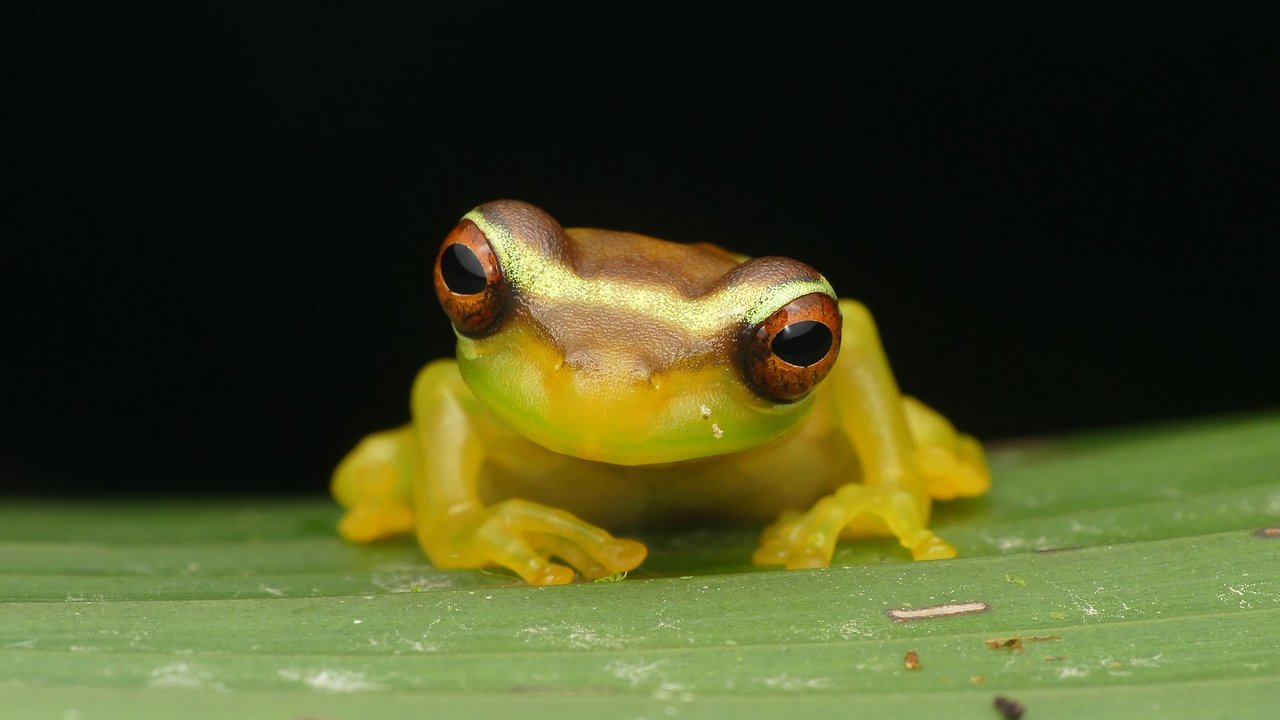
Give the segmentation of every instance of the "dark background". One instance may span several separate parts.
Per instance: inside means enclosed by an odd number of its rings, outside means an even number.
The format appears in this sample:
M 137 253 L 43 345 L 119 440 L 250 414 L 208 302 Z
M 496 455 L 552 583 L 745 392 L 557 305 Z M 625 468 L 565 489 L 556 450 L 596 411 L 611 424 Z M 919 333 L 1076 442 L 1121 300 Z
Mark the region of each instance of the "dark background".
M 887 4 L 722 13 L 665 5 L 616 15 L 515 13 L 484 6 L 388 11 L 271 11 L 247 5 L 142 12 L 28 8 L 9 21 L 4 119 L 13 156 L 4 207 L 0 490 L 43 493 L 214 492 L 323 492 L 330 468 L 363 433 L 405 421 L 411 377 L 425 360 L 450 352 L 453 336 L 430 291 L 428 266 L 441 237 L 470 206 L 502 196 L 532 200 L 569 225 L 601 226 L 721 244 L 749 254 L 789 254 L 822 269 L 840 293 L 864 300 L 876 315 L 901 384 L 986 440 L 1278 407 L 1276 265 L 1265 253 L 1280 231 L 1280 23 L 1267 5 L 1173 2 L 1029 10 L 961 3 L 900 9 Z

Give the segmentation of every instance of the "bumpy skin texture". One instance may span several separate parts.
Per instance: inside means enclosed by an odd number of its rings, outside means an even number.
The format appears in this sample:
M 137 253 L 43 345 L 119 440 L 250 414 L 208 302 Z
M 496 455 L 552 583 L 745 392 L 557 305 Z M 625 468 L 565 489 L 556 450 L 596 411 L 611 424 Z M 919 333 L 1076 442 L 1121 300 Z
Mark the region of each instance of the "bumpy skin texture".
M 459 331 L 458 359 L 430 362 L 413 385 L 411 425 L 368 436 L 335 470 L 331 490 L 346 510 L 338 529 L 356 543 L 414 532 L 425 552 L 440 568 L 506 566 L 531 584 L 555 584 L 632 570 L 644 560 L 644 545 L 609 533 L 641 526 L 721 520 L 767 523 L 753 562 L 795 568 L 827 566 L 839 537 L 896 536 L 916 560 L 954 557 L 955 549 L 928 529 L 931 501 L 985 493 L 990 481 L 980 445 L 923 404 L 899 394 L 868 311 L 854 301 L 835 299 L 824 278 L 806 265 L 782 258 L 748 260 L 707 244 L 681 245 L 623 232 L 562 229 L 550 216 L 526 204 L 503 200 L 473 210 L 450 237 L 489 243 L 498 263 L 484 262 L 493 282 L 481 295 L 453 296 L 437 270 L 437 291 L 456 322 L 469 322 L 479 298 L 502 297 L 495 323 L 478 336 Z M 788 368 L 766 358 L 769 334 L 797 318 L 821 319 L 836 339 L 825 358 L 807 369 Z M 774 383 L 796 397 L 765 397 L 759 386 Z

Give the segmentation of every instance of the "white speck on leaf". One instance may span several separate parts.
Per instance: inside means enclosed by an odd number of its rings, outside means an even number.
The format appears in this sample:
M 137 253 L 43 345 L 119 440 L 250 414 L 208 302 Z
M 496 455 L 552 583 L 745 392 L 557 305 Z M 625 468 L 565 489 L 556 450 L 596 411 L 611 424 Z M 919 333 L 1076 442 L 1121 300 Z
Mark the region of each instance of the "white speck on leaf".
M 525 642 L 543 644 L 554 647 L 565 647 L 573 649 L 615 649 L 623 647 L 626 643 L 622 640 L 611 635 L 603 634 L 588 626 L 563 623 L 554 627 L 542 626 L 533 626 L 520 630 L 517 634 L 524 637 Z
M 617 660 L 606 665 L 605 669 L 618 679 L 628 682 L 631 687 L 636 687 L 653 675 L 666 660 L 647 662 L 640 660 L 633 662 Z
M 1128 664 L 1134 667 L 1158 667 L 1161 663 L 1163 653 L 1145 658 L 1133 658 L 1128 661 Z
M 314 689 L 325 692 L 346 693 L 382 690 L 382 686 L 369 680 L 363 673 L 350 671 L 327 669 L 307 672 L 289 668 L 278 670 L 278 675 L 285 680 L 300 682 Z
M 216 681 L 214 674 L 208 669 L 186 662 L 170 663 L 154 669 L 150 673 L 149 688 L 175 688 L 197 690 L 214 690 L 220 692 L 227 692 L 227 688 L 221 683 Z
M 779 675 L 763 679 L 763 683 L 768 687 L 781 690 L 794 691 L 809 689 L 822 689 L 830 686 L 830 680 L 826 678 L 801 678 L 784 673 Z
M 1090 534 L 1094 535 L 1103 533 L 1102 529 L 1096 526 L 1088 525 L 1079 522 L 1078 520 L 1072 519 L 1069 524 L 1069 531 L 1073 533 L 1084 534 Z
M 679 683 L 663 681 L 653 693 L 654 700 L 666 701 L 677 699 L 683 702 L 692 702 L 694 698 L 693 694 L 683 685 Z
M 847 621 L 840 625 L 837 630 L 842 639 L 848 640 L 857 637 L 871 637 L 876 634 L 870 630 L 864 629 L 858 626 L 856 622 L 852 621 Z
M 454 581 L 448 576 L 428 576 L 422 568 L 412 567 L 398 567 L 394 565 L 379 567 L 379 571 L 372 574 L 370 579 L 373 584 L 385 591 L 391 593 L 401 593 L 431 591 L 451 589 L 454 585 Z
M 1249 595 L 1259 595 L 1258 591 L 1254 590 L 1256 583 L 1245 583 L 1238 585 L 1226 585 L 1226 590 L 1232 594 L 1222 593 L 1218 594 L 1217 598 L 1221 601 L 1228 604 L 1233 604 L 1242 609 L 1249 609 L 1253 607 L 1251 600 L 1245 597 Z
M 1280 515 L 1280 493 L 1269 497 L 1267 501 L 1265 512 L 1268 515 Z
M 1082 666 L 1066 666 L 1058 669 L 1057 676 L 1059 680 L 1075 678 L 1082 678 L 1087 677 L 1090 673 L 1089 668 Z

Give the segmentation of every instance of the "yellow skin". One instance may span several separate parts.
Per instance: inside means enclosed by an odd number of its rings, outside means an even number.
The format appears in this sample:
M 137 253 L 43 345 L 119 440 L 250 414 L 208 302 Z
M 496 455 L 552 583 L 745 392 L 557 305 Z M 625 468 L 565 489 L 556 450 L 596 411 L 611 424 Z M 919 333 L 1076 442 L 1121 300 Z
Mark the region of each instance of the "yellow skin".
M 827 566 L 839 537 L 896 536 L 917 560 L 955 557 L 955 549 L 928 529 L 931 500 L 983 494 L 990 480 L 980 445 L 927 406 L 899 393 L 869 312 L 853 300 L 838 300 L 837 345 L 831 352 L 829 373 L 802 397 L 783 401 L 763 396 L 744 374 L 742 334 L 803 295 L 835 297 L 828 282 L 809 267 L 788 259 L 746 259 L 705 244 L 683 245 L 627 233 L 588 229 L 563 229 L 542 211 L 522 203 L 501 200 L 472 210 L 461 225 L 487 242 L 501 270 L 503 299 L 497 321 L 482 333 L 458 332 L 457 360 L 435 360 L 421 371 L 412 390 L 412 424 L 366 437 L 339 463 L 331 490 L 346 511 L 338 527 L 346 539 L 361 543 L 413 532 L 435 566 L 449 568 L 507 567 L 531 584 L 559 584 L 632 570 L 645 559 L 645 547 L 604 530 L 715 520 L 768 523 L 752 559 L 756 564 L 803 568 Z

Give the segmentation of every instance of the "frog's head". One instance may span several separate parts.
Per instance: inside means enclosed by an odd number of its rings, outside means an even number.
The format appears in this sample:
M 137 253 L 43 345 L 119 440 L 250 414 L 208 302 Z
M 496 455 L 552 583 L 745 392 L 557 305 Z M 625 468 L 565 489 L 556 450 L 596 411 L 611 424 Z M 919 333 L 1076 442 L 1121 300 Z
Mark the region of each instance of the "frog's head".
M 435 261 L 435 289 L 458 335 L 457 359 L 462 376 L 476 396 L 510 427 L 551 450 L 583 458 L 627 465 L 669 462 L 744 450 L 772 440 L 796 424 L 813 404 L 809 393 L 832 367 L 840 346 L 841 320 L 833 289 L 819 273 L 799 261 L 774 257 L 747 259 L 707 244 L 678 244 L 629 233 L 590 229 L 564 229 L 546 213 L 524 202 L 498 201 L 475 208 L 446 238 Z

